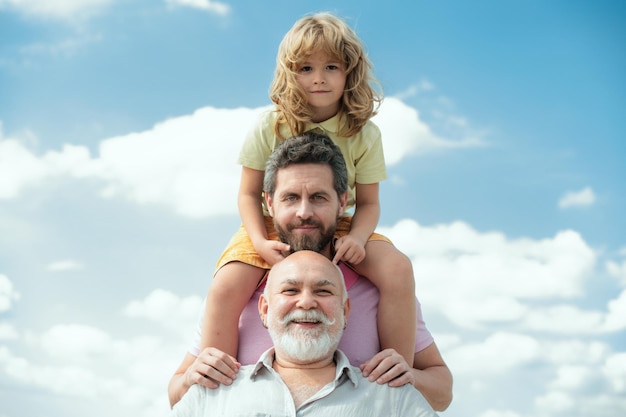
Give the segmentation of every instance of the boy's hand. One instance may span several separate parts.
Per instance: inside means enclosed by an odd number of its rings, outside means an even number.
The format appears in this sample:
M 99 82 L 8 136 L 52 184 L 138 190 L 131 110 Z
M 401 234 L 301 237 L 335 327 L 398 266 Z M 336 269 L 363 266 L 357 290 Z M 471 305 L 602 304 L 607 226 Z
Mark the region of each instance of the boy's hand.
M 365 257 L 365 243 L 354 237 L 349 234 L 336 240 L 335 245 L 336 252 L 332 262 L 337 264 L 340 260 L 355 265 L 361 262 Z
M 290 250 L 290 246 L 282 242 L 273 240 L 265 240 L 258 245 L 255 245 L 255 249 L 260 256 L 271 266 L 272 266 L 285 258 L 284 254 Z
M 223 352 L 218 349 L 209 347 L 204 349 L 190 366 L 186 370 L 184 376 L 184 383 L 188 386 L 195 384 L 199 384 L 211 389 L 215 389 L 219 387 L 220 383 L 227 385 L 232 384 L 241 365 L 235 358 Z

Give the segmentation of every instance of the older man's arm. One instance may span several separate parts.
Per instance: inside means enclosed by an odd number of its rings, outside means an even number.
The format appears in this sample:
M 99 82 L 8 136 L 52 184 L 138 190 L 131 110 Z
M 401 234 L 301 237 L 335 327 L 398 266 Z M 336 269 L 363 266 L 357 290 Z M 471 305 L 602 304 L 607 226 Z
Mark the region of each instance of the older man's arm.
M 415 352 L 413 367 L 409 366 L 401 355 L 393 349 L 387 349 L 380 352 L 360 367 L 364 375 L 371 381 L 375 381 L 380 384 L 388 383 L 395 387 L 410 383 L 422 394 L 435 410 L 444 411 L 452 401 L 452 375 L 434 342 L 420 352 Z

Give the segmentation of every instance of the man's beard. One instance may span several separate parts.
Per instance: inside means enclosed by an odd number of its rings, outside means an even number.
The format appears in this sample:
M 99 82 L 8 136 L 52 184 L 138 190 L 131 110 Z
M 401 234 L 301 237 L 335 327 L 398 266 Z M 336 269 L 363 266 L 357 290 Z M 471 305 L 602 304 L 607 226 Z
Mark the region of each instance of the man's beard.
M 302 250 L 308 250 L 320 252 L 329 245 L 334 236 L 336 229 L 336 223 L 326 228 L 320 222 L 310 219 L 304 220 L 297 223 L 291 223 L 287 224 L 286 228 L 281 227 L 277 222 L 274 222 L 274 226 L 280 240 L 284 243 L 289 244 L 291 253 Z M 319 233 L 316 237 L 308 234 L 299 234 L 293 233 L 293 229 L 302 226 L 316 226 Z
M 343 331 L 344 323 L 344 315 L 338 314 L 339 323 L 335 332 L 329 331 L 329 327 L 335 324 L 335 320 L 329 320 L 327 316 L 318 310 L 297 310 L 288 314 L 281 319 L 274 318 L 270 308 L 267 315 L 268 330 L 274 343 L 275 348 L 279 350 L 290 359 L 305 362 L 313 362 L 332 355 L 337 348 Z M 317 321 L 321 323 L 318 329 L 303 329 L 292 323 L 294 321 Z

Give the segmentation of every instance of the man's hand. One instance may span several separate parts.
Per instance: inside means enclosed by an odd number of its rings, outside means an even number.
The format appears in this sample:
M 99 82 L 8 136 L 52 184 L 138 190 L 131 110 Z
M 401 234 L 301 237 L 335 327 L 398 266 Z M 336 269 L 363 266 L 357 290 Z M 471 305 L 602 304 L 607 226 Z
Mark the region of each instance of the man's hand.
M 340 260 L 351 264 L 356 265 L 365 259 L 365 242 L 362 241 L 349 234 L 337 239 L 334 244 L 335 250 L 335 255 L 333 259 L 333 263 L 337 264 Z
M 214 389 L 218 388 L 220 384 L 230 385 L 236 377 L 236 375 L 241 365 L 235 358 L 215 348 L 210 347 L 204 349 L 191 365 L 186 370 L 184 376 L 184 382 L 188 387 L 194 384 L 199 384 L 210 389 Z
M 363 376 L 367 377 L 369 381 L 373 382 L 375 381 L 379 384 L 389 383 L 390 387 L 398 387 L 408 383 L 414 386 L 414 377 L 412 371 L 412 367 L 408 365 L 403 356 L 398 353 L 393 349 L 385 349 L 360 366 Z

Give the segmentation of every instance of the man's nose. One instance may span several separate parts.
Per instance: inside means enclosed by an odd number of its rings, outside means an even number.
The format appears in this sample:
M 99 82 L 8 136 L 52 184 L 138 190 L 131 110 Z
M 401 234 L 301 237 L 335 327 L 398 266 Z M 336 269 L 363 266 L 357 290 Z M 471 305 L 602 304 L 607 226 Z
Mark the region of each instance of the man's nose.
M 297 305 L 297 307 L 302 309 L 307 310 L 313 309 L 317 307 L 317 302 L 314 295 L 311 291 L 305 290 L 300 293 Z
M 299 218 L 306 219 L 310 218 L 312 214 L 312 209 L 311 205 L 309 201 L 305 199 L 302 199 L 298 208 L 297 215 Z

